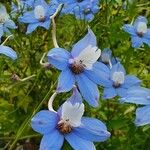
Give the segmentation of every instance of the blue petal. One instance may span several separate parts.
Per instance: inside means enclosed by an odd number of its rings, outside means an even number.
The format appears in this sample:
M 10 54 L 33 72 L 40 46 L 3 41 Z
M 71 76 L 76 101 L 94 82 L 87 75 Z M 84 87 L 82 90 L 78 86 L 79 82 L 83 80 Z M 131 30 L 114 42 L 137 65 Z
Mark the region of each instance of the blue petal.
M 85 19 L 90 22 L 91 21 L 95 18 L 94 17 L 93 13 L 92 13 L 85 15 Z
M 99 120 L 93 118 L 83 117 L 81 123 L 82 121 L 82 125 L 80 127 L 74 128 L 73 132 L 78 136 L 81 138 L 85 139 L 86 140 L 95 142 L 99 142 L 107 140 L 110 136 L 110 133 L 108 132 L 106 127 L 104 123 Z
M 48 4 L 44 1 L 46 0 L 36 0 L 34 3 L 34 7 L 40 5 L 44 7 L 46 10 L 48 8 Z
M 13 60 L 17 59 L 17 55 L 15 51 L 11 48 L 7 46 L 4 46 L 0 45 L 0 54 L 3 54 L 13 59 Z
M 60 75 L 58 81 L 57 92 L 60 92 L 58 93 L 63 92 L 67 92 L 71 90 L 75 82 L 75 78 L 71 71 L 69 70 L 71 69 L 65 69 L 67 70 L 63 70 Z
M 2 37 L 4 33 L 3 29 L 3 25 L 1 23 L 0 26 L 0 40 L 1 42 L 1 37 Z
M 13 29 L 16 29 L 17 27 L 13 21 L 11 20 L 7 20 L 4 25 L 5 25 L 5 27 Z
M 136 126 L 141 126 L 145 125 L 150 124 L 150 106 L 145 106 L 141 108 L 137 108 L 136 113 L 136 117 L 135 122 Z
M 98 106 L 99 95 L 99 91 L 96 84 L 94 83 L 90 80 L 83 74 L 78 74 L 80 75 L 76 75 L 76 78 L 79 89 L 81 93 L 84 98 L 91 106 L 96 107 Z
M 47 134 L 51 132 L 51 131 L 55 129 L 58 122 L 58 118 L 57 113 L 46 110 L 43 110 L 39 112 L 32 118 L 31 124 L 32 128 L 37 132 L 41 133 L 42 134 Z
M 41 23 L 39 26 L 43 27 L 48 30 L 50 27 L 50 22 L 51 24 L 50 19 L 46 21 Z
M 109 99 L 114 98 L 117 94 L 116 89 L 112 87 L 108 88 L 104 88 L 103 95 L 103 99 Z
M 143 43 L 142 38 L 141 38 L 137 36 L 133 36 L 131 37 L 132 47 L 137 48 L 141 47 Z
M 128 97 L 129 96 L 142 97 L 146 98 L 150 97 L 150 89 L 141 87 L 139 86 L 135 86 L 130 88 L 129 88 L 127 92 Z
M 97 3 L 97 5 L 95 4 L 92 8 L 92 10 L 94 14 L 98 12 L 100 9 L 98 5 Z
M 36 0 L 23 0 L 23 3 L 29 7 L 33 7 L 33 5 L 35 1 Z
M 120 88 L 116 88 L 117 95 L 121 97 L 125 97 L 127 94 L 127 89 L 126 89 L 122 87 L 118 87 Z
M 67 68 L 69 63 L 69 61 L 68 63 L 70 57 L 70 53 L 64 49 L 60 48 L 54 48 L 50 50 L 47 55 L 48 57 L 48 62 L 53 65 L 58 69 L 63 70 Z
M 3 26 L 3 33 L 4 31 L 7 35 L 11 35 L 12 34 L 9 29 L 5 26 Z
M 73 92 L 72 96 L 67 100 L 70 101 L 74 106 L 74 104 L 79 103 L 81 104 L 82 103 L 82 99 L 81 95 L 78 90 L 77 87 L 75 87 L 73 88 Z
M 24 13 L 22 17 L 19 18 L 19 21 L 25 23 L 35 23 L 39 22 L 38 19 L 36 19 L 33 11 L 28 12 Z
M 73 149 L 78 150 L 95 150 L 95 147 L 93 143 L 89 141 L 83 139 L 75 135 L 76 134 L 72 132 L 70 133 L 66 135 L 65 134 L 65 138 L 72 147 Z
M 144 33 L 143 37 L 149 39 L 150 39 L 150 28 L 149 30 L 148 28 L 146 33 Z
M 145 42 L 150 48 L 150 38 L 144 38 L 143 36 L 142 40 L 144 44 Z
M 127 102 L 132 103 L 145 105 L 149 105 L 150 103 L 150 89 L 139 87 L 138 87 L 134 86 L 136 87 L 129 88 L 127 92 L 127 96 L 121 99 L 120 98 L 121 102 Z
M 34 24 L 30 24 L 28 25 L 26 34 L 29 34 L 35 30 L 40 24 L 41 23 L 32 23 Z
M 137 104 L 146 105 L 150 105 L 150 100 L 143 97 L 127 96 L 120 99 L 121 104 L 122 103 L 126 102 L 129 103 Z
M 56 129 L 54 130 L 48 134 L 45 134 L 42 139 L 41 141 L 40 148 L 39 150 L 60 150 L 63 144 L 64 140 L 64 136 Z
M 147 25 L 148 21 L 144 16 L 138 16 L 134 22 L 134 26 L 137 27 L 138 23 L 141 22 L 145 22 Z
M 84 72 L 87 77 L 91 80 L 97 84 L 101 85 L 102 86 L 108 87 L 111 86 L 111 81 L 109 79 L 110 71 L 106 65 L 100 62 L 96 62 L 93 66 L 92 70 L 85 70 Z
M 84 38 L 79 41 L 74 45 L 71 53 L 73 57 L 77 57 L 81 52 L 83 50 L 90 45 L 95 46 L 96 46 L 96 42 L 97 44 L 96 39 L 96 38 L 92 30 L 90 29 L 89 28 L 88 32 Z
M 123 27 L 124 31 L 132 35 L 136 35 L 135 27 L 129 24 L 125 24 Z
M 114 72 L 120 72 L 124 73 L 125 76 L 126 72 L 123 66 L 123 64 L 122 66 L 120 62 L 118 62 L 118 63 L 112 66 L 110 74 L 111 74 L 111 79 L 113 76 Z
M 134 86 L 140 85 L 141 81 L 142 80 L 139 80 L 136 76 L 130 75 L 126 75 L 125 78 L 124 84 L 122 84 L 122 87 L 127 88 Z

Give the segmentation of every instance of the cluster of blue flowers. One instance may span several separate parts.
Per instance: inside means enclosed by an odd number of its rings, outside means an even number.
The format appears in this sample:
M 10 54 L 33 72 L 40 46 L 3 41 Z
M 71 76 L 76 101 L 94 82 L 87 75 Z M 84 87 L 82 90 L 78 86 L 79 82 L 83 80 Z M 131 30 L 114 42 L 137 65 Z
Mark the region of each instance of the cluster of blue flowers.
M 143 43 L 148 44 L 146 45 L 150 46 L 150 28 L 149 30 L 147 26 L 148 22 L 147 19 L 145 17 L 141 16 L 140 16 L 134 21 L 133 25 L 131 24 L 125 24 L 123 27 L 124 30 L 131 35 L 131 37 L 132 47 L 137 48 L 141 47 Z
M 86 149 L 87 150 L 94 150 L 95 148 L 93 142 L 99 142 L 107 140 L 110 136 L 104 123 L 94 118 L 82 117 L 84 113 L 84 105 L 82 101 L 82 96 L 87 102 L 87 103 L 93 107 L 99 106 L 99 92 L 98 85 L 104 88 L 102 95 L 103 99 L 112 99 L 119 96 L 121 104 L 125 102 L 146 105 L 143 107 L 137 109 L 135 123 L 138 126 L 144 125 L 150 123 L 150 90 L 140 86 L 141 82 L 138 78 L 133 75 L 128 75 L 125 70 L 119 59 L 114 57 L 110 49 L 106 48 L 101 52 L 97 45 L 96 37 L 92 30 L 89 27 L 87 35 L 72 46 L 71 52 L 63 48 L 57 47 L 50 50 L 47 55 L 49 64 L 52 65 L 61 71 L 58 80 L 56 94 L 73 90 L 72 96 L 56 111 L 52 109 L 39 111 L 32 119 L 32 128 L 37 132 L 44 134 L 40 146 L 40 150 L 59 150 L 62 146 L 65 138 L 71 146 L 76 150 Z M 56 12 L 57 8 L 60 4 L 63 4 L 61 14 L 71 14 L 75 15 L 77 19 L 84 19 L 88 21 L 92 21 L 95 13 L 99 12 L 99 0 L 51 0 L 50 4 L 42 0 L 23 0 L 18 2 L 18 4 L 12 3 L 12 10 L 11 14 L 15 14 L 20 13 L 19 22 L 28 24 L 27 30 L 27 34 L 31 33 L 38 27 L 42 27 L 46 29 L 50 29 L 51 17 Z M 133 25 L 125 24 L 123 29 L 131 35 L 132 46 L 135 48 L 139 48 L 144 42 L 150 46 L 150 29 L 147 28 L 147 19 L 140 15 L 135 21 Z M 6 34 L 11 34 L 10 29 L 16 29 L 17 27 L 11 19 L 4 6 L 0 4 L 0 38 Z M 0 53 L 5 55 L 13 59 L 17 58 L 16 52 L 10 48 L 2 44 L 0 47 Z

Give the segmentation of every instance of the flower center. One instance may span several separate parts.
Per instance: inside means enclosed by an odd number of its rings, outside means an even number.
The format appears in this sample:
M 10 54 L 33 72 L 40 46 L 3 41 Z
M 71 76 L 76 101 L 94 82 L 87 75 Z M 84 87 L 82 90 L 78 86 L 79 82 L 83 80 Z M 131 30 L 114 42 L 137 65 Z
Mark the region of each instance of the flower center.
M 71 132 L 72 130 L 72 128 L 70 124 L 69 123 L 69 119 L 65 120 L 60 120 L 57 125 L 58 130 L 63 134 L 67 134 Z
M 35 7 L 34 12 L 35 18 L 39 20 L 40 22 L 44 22 L 45 20 L 45 11 L 43 7 L 44 6 L 39 5 Z
M 139 22 L 137 26 L 137 34 L 139 37 L 143 37 L 143 34 L 147 32 L 147 24 L 144 22 Z
M 113 86 L 116 88 L 120 87 L 122 83 L 123 85 L 124 81 L 124 73 L 122 72 L 114 72 L 112 78 L 113 82 Z
M 91 9 L 89 8 L 86 9 L 82 12 L 86 15 L 91 13 Z
M 8 14 L 2 13 L 0 15 L 0 23 L 4 23 L 7 19 L 8 18 L 7 15 Z
M 79 1 L 79 3 L 83 1 L 84 0 L 77 0 L 78 3 Z
M 79 74 L 83 72 L 84 70 L 84 66 L 85 68 L 84 63 L 83 65 L 81 59 L 79 62 L 75 62 L 75 60 L 71 65 L 70 63 L 70 67 L 71 71 L 75 74 Z

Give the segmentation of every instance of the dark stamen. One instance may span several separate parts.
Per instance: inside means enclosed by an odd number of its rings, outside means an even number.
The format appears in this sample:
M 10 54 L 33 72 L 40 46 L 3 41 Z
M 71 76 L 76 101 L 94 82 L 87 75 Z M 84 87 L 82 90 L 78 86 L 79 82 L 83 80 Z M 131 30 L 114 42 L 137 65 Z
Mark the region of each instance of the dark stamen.
M 84 14 L 86 15 L 91 13 L 91 9 L 89 8 L 88 8 L 84 10 Z
M 70 67 L 71 71 L 75 74 L 79 74 L 83 72 L 84 70 L 84 65 L 82 64 L 78 64 L 74 62 L 74 63 L 70 65 Z
M 137 34 L 139 37 L 143 37 L 143 33 L 141 32 L 137 32 Z
M 58 124 L 57 127 L 60 132 L 64 134 L 67 134 L 71 132 L 72 130 L 71 124 L 70 126 L 67 121 L 65 121 L 61 120 Z
M 77 0 L 78 3 L 79 1 L 79 3 L 83 1 L 84 0 Z
M 113 83 L 113 87 L 116 88 L 120 87 L 122 85 L 120 83 L 116 82 L 117 83 Z
M 39 19 L 40 22 L 45 22 L 45 17 L 41 16 Z

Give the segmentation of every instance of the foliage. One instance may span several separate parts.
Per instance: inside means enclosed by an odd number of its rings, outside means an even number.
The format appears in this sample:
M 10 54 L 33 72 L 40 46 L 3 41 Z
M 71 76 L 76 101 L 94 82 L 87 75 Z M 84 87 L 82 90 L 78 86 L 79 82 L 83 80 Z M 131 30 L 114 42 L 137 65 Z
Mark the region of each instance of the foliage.
M 41 136 L 32 131 L 30 125 L 30 121 L 33 115 L 40 109 L 47 109 L 47 103 L 49 98 L 56 88 L 57 79 L 59 71 L 52 67 L 50 69 L 46 67 L 42 67 L 39 62 L 44 52 L 48 52 L 53 46 L 51 34 L 51 28 L 47 30 L 39 28 L 31 34 L 27 35 L 25 34 L 26 30 L 26 25 L 16 22 L 18 27 L 16 30 L 12 30 L 14 37 L 7 42 L 7 46 L 11 47 L 18 53 L 18 60 L 13 61 L 6 57 L 1 55 L 0 58 L 0 148 L 3 148 L 7 146 L 12 146 L 16 149 L 22 146 L 26 149 L 37 149 Z M 150 17 L 149 13 L 150 7 L 150 3 L 146 0 L 135 0 L 132 4 L 128 1 L 114 0 L 101 0 L 101 9 L 95 16 L 94 20 L 89 23 L 74 18 L 74 16 L 70 15 L 59 16 L 59 20 L 57 17 L 57 36 L 60 47 L 64 47 L 66 49 L 70 49 L 72 45 L 84 36 L 87 31 L 87 26 L 89 25 L 95 34 L 97 38 L 99 48 L 103 49 L 108 47 L 112 50 L 115 57 L 119 57 L 127 72 L 135 75 L 143 81 L 142 84 L 145 87 L 150 87 L 150 79 L 149 75 L 150 67 L 149 63 L 150 61 L 150 54 L 149 47 L 145 45 L 144 47 L 137 49 L 132 49 L 129 35 L 123 31 L 122 27 L 125 23 L 129 23 L 138 16 L 142 14 L 146 16 L 150 24 Z M 96 143 L 97 150 L 133 150 L 148 150 L 150 146 L 149 139 L 150 141 L 150 132 L 149 125 L 142 127 L 136 127 L 133 122 L 135 114 L 136 105 L 122 104 L 121 105 L 116 97 L 115 99 L 107 101 L 100 98 L 101 104 L 98 108 L 93 109 L 87 103 L 86 108 L 86 115 L 87 115 L 100 119 L 105 122 L 108 129 L 111 133 L 111 138 L 105 142 L 100 143 Z M 62 104 L 71 93 L 57 95 L 57 99 L 53 105 L 56 108 Z M 33 78 L 23 82 L 12 80 L 12 74 L 17 74 L 21 79 L 35 74 Z M 72 148 L 66 143 L 63 148 L 65 150 L 69 150 Z M 10 11 L 10 2 L 2 1 L 7 7 Z M 126 9 L 123 8 L 126 3 Z M 102 92 L 102 89 L 98 89 Z

